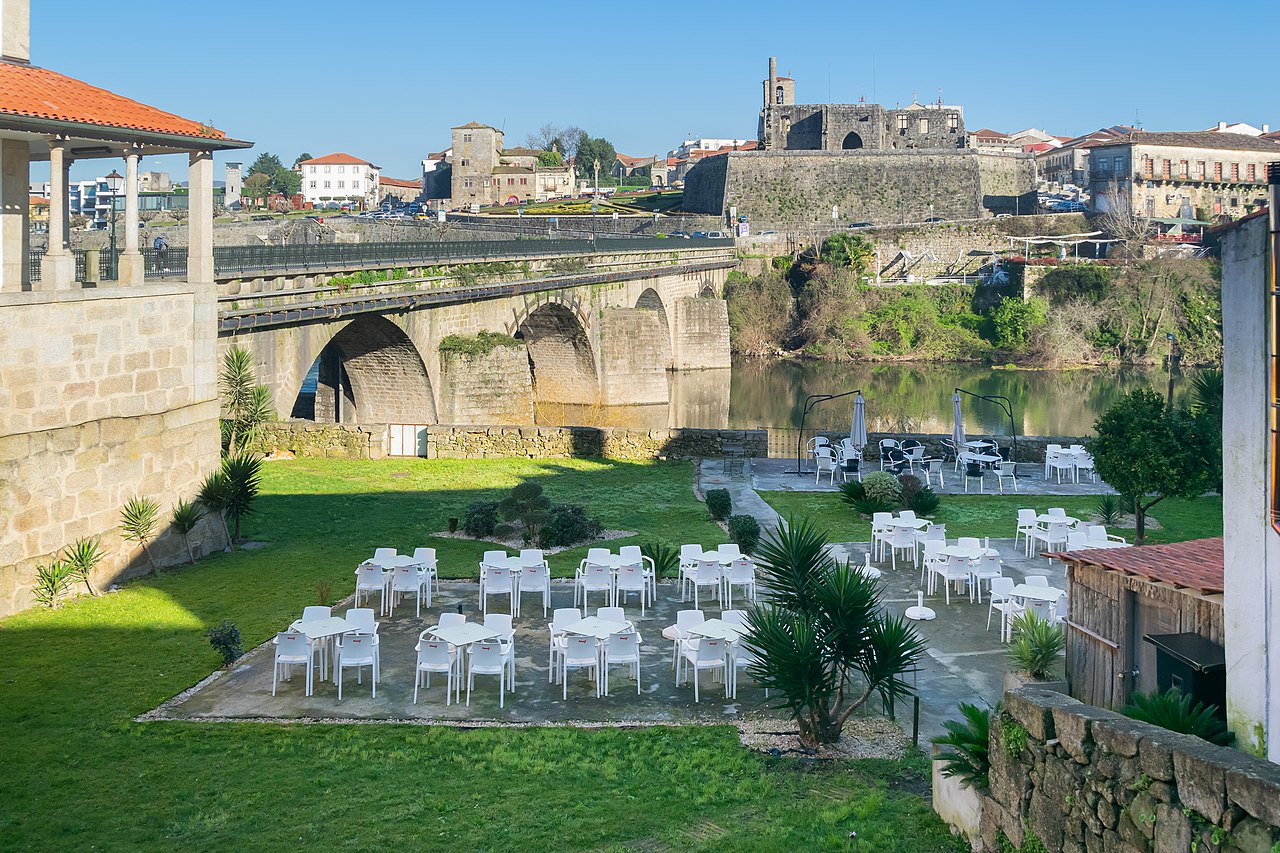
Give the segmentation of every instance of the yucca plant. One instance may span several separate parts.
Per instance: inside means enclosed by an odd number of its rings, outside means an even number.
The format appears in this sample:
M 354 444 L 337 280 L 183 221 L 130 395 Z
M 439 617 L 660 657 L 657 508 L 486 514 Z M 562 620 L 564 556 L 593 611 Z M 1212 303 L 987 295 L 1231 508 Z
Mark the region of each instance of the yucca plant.
M 675 547 L 664 543 L 654 541 L 641 544 L 641 554 L 652 560 L 655 574 L 658 579 L 675 575 L 679 568 L 679 552 Z
M 171 522 L 174 528 L 181 534 L 189 559 L 189 564 L 194 564 L 194 556 L 190 545 L 189 536 L 204 517 L 206 513 L 205 509 L 197 501 L 178 500 L 172 511 Z
M 55 560 L 46 565 L 37 565 L 37 571 L 36 582 L 32 590 L 32 595 L 38 604 L 51 608 L 56 608 L 65 594 L 73 576 L 72 569 L 66 564 L 59 560 Z
M 1100 498 L 1095 511 L 1104 525 L 1110 526 L 1116 524 L 1124 514 L 1120 498 L 1113 494 L 1105 494 Z
M 71 576 L 83 582 L 91 596 L 98 595 L 91 582 L 91 575 L 99 563 L 104 559 L 105 555 L 102 551 L 100 540 L 95 537 L 82 537 L 63 549 L 60 559 L 70 568 Z
M 1147 722 L 1177 732 L 1194 735 L 1217 745 L 1229 746 L 1235 736 L 1217 715 L 1217 706 L 1196 702 L 1193 706 L 1192 697 L 1172 687 L 1167 692 L 1135 693 L 1122 713 L 1131 718 Z
M 222 469 L 209 474 L 203 481 L 199 490 L 197 498 L 208 510 L 216 515 L 223 529 L 229 546 L 235 551 L 235 544 L 232 538 L 226 520 L 226 511 L 230 496 L 230 484 Z
M 159 505 L 155 500 L 145 497 L 134 496 L 127 501 L 121 512 L 121 525 L 122 535 L 125 540 L 140 543 L 147 561 L 152 575 L 157 574 L 157 568 L 152 558 L 147 544 L 153 535 L 158 521 Z
M 1014 640 L 1008 652 L 1010 661 L 1016 671 L 1023 672 L 1036 680 L 1047 680 L 1065 648 L 1065 635 L 1061 626 L 1041 618 L 1030 610 L 1014 618 L 1013 625 Z
M 261 459 L 252 453 L 241 453 L 234 456 L 228 456 L 223 460 L 222 475 L 226 482 L 226 501 L 224 512 L 233 525 L 233 540 L 239 540 L 241 519 L 255 511 L 253 504 L 259 492 Z
M 1189 408 L 1194 416 L 1206 415 L 1220 424 L 1224 410 L 1224 374 L 1221 368 L 1210 368 L 1199 371 L 1191 378 L 1191 403 Z
M 855 501 L 860 501 L 866 499 L 866 493 L 865 488 L 861 482 L 857 481 L 849 481 L 842 484 L 839 489 L 841 499 L 845 504 L 853 505 Z
M 786 527 L 769 533 L 755 556 L 764 587 L 769 590 L 766 603 L 749 611 L 745 641 L 758 658 L 747 670 L 760 686 L 781 693 L 780 707 L 787 708 L 797 721 L 802 743 L 812 746 L 837 741 L 848 718 L 876 693 L 889 702 L 912 694 L 912 688 L 902 677 L 914 671 L 925 641 L 900 617 L 888 617 L 882 609 L 878 582 L 845 564 L 836 564 L 827 551 L 827 537 L 809 522 L 788 521 Z
M 274 419 L 274 407 L 272 402 L 270 388 L 257 382 L 252 353 L 234 344 L 224 355 L 222 369 L 219 375 L 219 387 L 228 426 L 224 427 L 224 437 L 227 456 L 233 456 L 242 450 L 253 445 L 260 433 L 262 424 Z
M 941 498 L 930 486 L 924 486 L 915 492 L 907 503 L 907 507 L 913 510 L 920 516 L 929 516 L 938 510 L 941 504 Z
M 990 758 L 989 753 L 989 741 L 991 710 L 961 701 L 959 708 L 962 719 L 945 721 L 943 725 L 948 734 L 932 739 L 932 743 L 945 748 L 935 756 L 944 763 L 940 771 L 947 777 L 958 777 L 967 786 L 985 789 L 989 787 Z

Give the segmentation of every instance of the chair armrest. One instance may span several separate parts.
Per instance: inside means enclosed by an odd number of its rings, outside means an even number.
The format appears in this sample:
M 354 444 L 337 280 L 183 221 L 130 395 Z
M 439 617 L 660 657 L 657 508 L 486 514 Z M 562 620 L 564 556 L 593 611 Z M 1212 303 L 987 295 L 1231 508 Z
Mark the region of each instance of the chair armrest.
M 1119 542 L 1127 544 L 1127 540 L 1123 537 L 1116 535 L 1112 534 L 1108 534 L 1108 541 L 1114 541 Z

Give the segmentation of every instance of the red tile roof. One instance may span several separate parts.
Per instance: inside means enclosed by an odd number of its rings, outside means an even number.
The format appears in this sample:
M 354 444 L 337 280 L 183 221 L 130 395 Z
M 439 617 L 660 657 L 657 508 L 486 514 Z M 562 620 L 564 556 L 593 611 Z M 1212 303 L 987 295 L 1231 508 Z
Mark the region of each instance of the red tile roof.
M 392 178 L 385 176 L 379 176 L 379 185 L 384 186 L 411 188 L 421 188 L 422 181 L 418 180 L 407 180 Z
M 370 162 L 345 153 L 338 152 L 333 154 L 326 155 L 301 162 L 297 165 L 335 165 L 340 164 L 344 165 L 349 164 L 370 166 L 374 168 L 379 168 Z
M 41 196 L 30 195 L 29 198 L 29 206 L 49 206 L 49 200 Z
M 225 132 L 130 99 L 101 88 L 47 69 L 26 65 L 4 62 L 0 66 L 0 114 L 29 117 L 208 139 L 227 140 Z
M 1223 539 L 1218 537 L 1170 544 L 1110 549 L 1094 549 L 1048 554 L 1051 558 L 1118 571 L 1126 574 L 1169 583 L 1177 587 L 1193 589 L 1205 594 L 1222 593 L 1224 586 L 1224 564 Z

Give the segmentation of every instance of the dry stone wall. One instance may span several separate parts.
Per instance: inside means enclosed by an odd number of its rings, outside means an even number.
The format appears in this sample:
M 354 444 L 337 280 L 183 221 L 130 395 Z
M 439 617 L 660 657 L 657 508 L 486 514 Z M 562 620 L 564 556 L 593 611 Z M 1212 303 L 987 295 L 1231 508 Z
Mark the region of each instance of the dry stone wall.
M 523 345 L 518 347 L 496 346 L 484 354 L 446 351 L 441 353 L 440 382 L 440 419 L 449 423 L 527 423 L 533 421 L 533 391 L 527 351 Z
M 1045 850 L 1067 853 L 1176 853 L 1229 850 L 1245 853 L 1270 853 L 1280 838 L 1280 766 L 1236 750 L 1215 746 L 1204 740 L 1124 717 L 1118 713 L 1083 704 L 1061 693 L 1024 687 L 1004 695 L 1005 719 L 993 718 L 990 737 L 990 791 L 982 803 L 981 841 L 987 850 L 1002 850 L 1001 834 L 1018 849 L 1039 842 Z M 1022 740 L 1025 731 L 1025 746 L 1012 753 L 1008 745 Z

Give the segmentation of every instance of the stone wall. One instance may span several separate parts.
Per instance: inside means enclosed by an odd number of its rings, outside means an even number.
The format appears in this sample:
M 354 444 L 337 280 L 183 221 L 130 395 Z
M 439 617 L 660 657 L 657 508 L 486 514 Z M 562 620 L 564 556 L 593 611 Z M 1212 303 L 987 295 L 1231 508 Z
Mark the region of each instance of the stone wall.
M 193 498 L 203 477 L 216 468 L 219 457 L 218 408 L 214 378 L 215 310 L 211 292 L 182 285 L 150 285 L 130 288 L 1 294 L 0 350 L 6 354 L 0 370 L 0 500 L 8 508 L 0 522 L 0 616 L 28 607 L 36 568 L 79 537 L 101 537 L 106 557 L 94 580 L 99 587 L 148 570 L 140 550 L 119 538 L 120 508 L 133 496 L 150 497 L 160 503 L 161 537 L 150 550 L 161 566 L 187 560 L 181 537 L 167 532 L 167 519 L 176 500 Z M 220 528 L 211 517 L 190 538 L 197 555 L 221 549 L 226 543 Z
M 1029 157 L 998 156 L 971 151 L 863 151 L 849 152 L 779 151 L 729 153 L 705 159 L 686 175 L 684 209 L 697 212 L 720 213 L 732 205 L 751 218 L 753 230 L 802 222 L 830 222 L 833 206 L 841 220 L 863 220 L 875 223 L 920 222 L 935 216 L 950 220 L 974 219 L 998 213 L 1034 209 L 1034 161 Z
M 982 804 L 981 841 L 987 850 L 1000 850 L 999 834 L 1021 849 L 1037 839 L 1045 850 L 1067 853 L 1135 853 L 1225 849 L 1256 853 L 1269 853 L 1280 839 L 1280 767 L 1250 755 L 1083 704 L 1061 693 L 1024 687 L 1004 695 L 1005 722 L 993 717 L 990 738 L 990 790 Z M 1012 755 L 1006 747 L 1006 731 L 1016 736 L 1026 732 L 1026 747 Z
M 442 352 L 440 358 L 440 421 L 458 424 L 530 423 L 533 419 L 533 390 L 527 350 L 521 345 L 517 347 L 496 346 L 486 354 L 473 354 L 458 352 Z
M 722 456 L 727 445 L 738 447 L 749 457 L 767 456 L 767 433 L 763 430 L 670 429 L 511 426 L 430 425 L 426 427 L 428 458 L 547 458 L 598 457 L 619 459 L 706 458 Z M 270 424 L 265 431 L 266 449 L 289 451 L 300 457 L 350 458 L 354 459 L 383 458 L 386 454 L 386 425 L 320 425 L 298 421 L 283 421 Z

